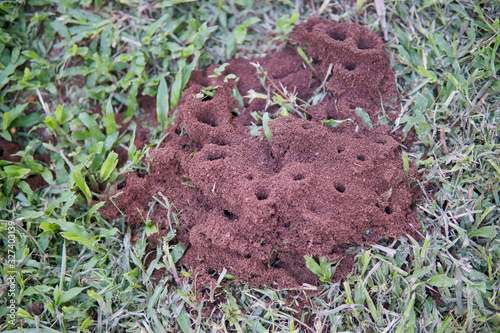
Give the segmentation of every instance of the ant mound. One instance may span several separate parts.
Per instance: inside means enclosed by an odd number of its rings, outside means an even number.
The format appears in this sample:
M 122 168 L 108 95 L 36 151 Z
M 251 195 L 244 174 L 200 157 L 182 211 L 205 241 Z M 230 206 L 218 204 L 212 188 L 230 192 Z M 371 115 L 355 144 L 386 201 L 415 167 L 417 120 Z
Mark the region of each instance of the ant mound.
M 336 24 L 314 18 L 296 28 L 291 40 L 302 47 L 308 59 L 303 59 L 297 52 L 296 46 L 287 46 L 281 52 L 254 61 L 260 63 L 261 75 L 256 74 L 255 67 L 247 60 L 233 60 L 222 70 L 215 66 L 193 73 L 190 84 L 179 104 L 175 126 L 159 148 L 151 152 L 149 175 L 131 173 L 113 194 L 121 192 L 114 200 L 115 206 L 128 216 L 129 224 L 136 227 L 144 223 L 143 217 L 147 216 L 157 224 L 159 232 L 150 237 L 150 244 L 168 234 L 173 243 L 180 242 L 188 248 L 179 263 L 197 274 L 198 282 L 207 285 L 225 268 L 237 280 L 256 285 L 296 286 L 303 283 L 318 284 L 318 278 L 306 267 L 305 254 L 315 258 L 324 257 L 331 262 L 339 262 L 337 278 L 352 270 L 353 250 L 364 244 L 374 244 L 381 238 L 390 238 L 408 233 L 413 234 L 418 223 L 412 210 L 412 191 L 400 154 L 400 144 L 388 125 L 377 125 L 380 118 L 389 124 L 397 115 L 397 95 L 394 76 L 384 52 L 384 45 L 377 35 L 363 27 L 352 24 Z M 266 110 L 272 119 L 267 122 L 264 115 L 267 100 L 237 99 L 238 93 L 245 95 L 251 90 L 272 96 L 284 94 L 283 99 L 294 99 L 294 90 L 299 104 L 287 114 L 281 115 L 283 103 L 271 103 Z M 167 197 L 172 211 L 179 212 L 177 221 L 171 219 L 165 205 L 153 201 L 153 196 L 163 202 Z M 261 116 L 254 118 L 250 114 L 257 110 Z M 113 210 L 114 205 L 109 205 L 108 212 Z

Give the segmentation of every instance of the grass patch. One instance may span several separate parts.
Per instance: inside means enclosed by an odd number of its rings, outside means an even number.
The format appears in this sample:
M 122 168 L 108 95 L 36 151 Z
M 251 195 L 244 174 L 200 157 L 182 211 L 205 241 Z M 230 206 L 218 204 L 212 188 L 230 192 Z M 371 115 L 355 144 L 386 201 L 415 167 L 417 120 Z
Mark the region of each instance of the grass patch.
M 51 1 L 11 1 L 0 4 L 0 119 L 2 143 L 0 147 L 0 228 L 1 246 L 0 331 L 37 328 L 43 331 L 209 331 L 291 331 L 455 332 L 470 331 L 495 332 L 500 329 L 499 279 L 500 241 L 498 234 L 500 182 L 499 93 L 500 4 L 494 1 L 441 1 L 387 2 L 383 10 L 387 23 L 384 28 L 373 1 L 359 1 L 353 7 L 343 2 L 314 2 L 316 7 L 297 7 L 287 1 L 274 2 L 220 1 L 138 3 L 134 2 L 70 1 L 63 4 Z M 209 291 L 209 298 L 201 300 L 195 292 L 195 277 L 176 287 L 171 282 L 191 273 L 174 266 L 184 249 L 166 242 L 159 244 L 154 259 L 146 246 L 146 232 L 152 232 L 147 216 L 144 230 L 133 236 L 124 221 L 110 222 L 98 214 L 97 193 L 129 171 L 148 171 L 142 160 L 162 140 L 161 131 L 175 115 L 175 109 L 192 69 L 223 62 L 230 57 L 264 53 L 280 47 L 298 12 L 303 19 L 316 12 L 335 21 L 362 23 L 388 38 L 386 43 L 395 71 L 402 98 L 402 113 L 395 126 L 407 133 L 414 131 L 417 141 L 406 156 L 421 167 L 423 198 L 416 208 L 425 228 L 421 230 L 423 242 L 408 238 L 378 244 L 359 253 L 354 273 L 343 281 L 293 290 L 260 289 L 221 283 L 231 275 L 219 271 L 219 283 Z M 138 149 L 135 126 L 148 124 L 137 95 L 156 96 L 158 88 L 168 103 L 160 104 L 159 126 L 151 126 L 152 145 Z M 168 272 L 158 280 L 152 268 L 163 268 Z M 121 149 L 124 162 L 119 167 L 117 151 Z M 320 274 L 328 275 L 331 267 L 325 264 Z M 145 260 L 153 261 L 149 268 L 143 265 Z M 172 210 L 171 221 L 175 224 L 176 216 Z

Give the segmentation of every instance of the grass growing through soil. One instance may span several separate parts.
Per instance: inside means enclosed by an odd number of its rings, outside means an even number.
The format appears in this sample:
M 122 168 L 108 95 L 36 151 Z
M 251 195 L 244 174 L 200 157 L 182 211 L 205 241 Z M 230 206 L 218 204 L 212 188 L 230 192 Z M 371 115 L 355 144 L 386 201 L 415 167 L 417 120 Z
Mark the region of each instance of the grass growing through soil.
M 1 137 L 21 144 L 15 162 L 0 145 L 0 224 L 1 238 L 0 331 L 56 332 L 125 330 L 140 332 L 200 331 L 345 332 L 498 332 L 500 328 L 499 264 L 500 144 L 498 129 L 500 121 L 499 81 L 500 5 L 497 1 L 388 1 L 380 12 L 388 23 L 384 30 L 374 2 L 361 0 L 352 6 L 343 2 L 313 1 L 299 6 L 287 1 L 211 1 L 109 2 L 84 0 L 40 1 L 7 1 L 0 3 L 0 87 Z M 176 288 L 170 282 L 182 273 L 175 263 L 184 251 L 180 245 L 159 244 L 155 259 L 146 252 L 146 233 L 154 232 L 154 221 L 145 216 L 145 228 L 134 236 L 123 221 L 107 221 L 97 213 L 100 205 L 90 205 L 96 189 L 110 187 L 113 181 L 130 170 L 146 169 L 141 160 L 162 141 L 161 126 L 151 126 L 152 145 L 140 151 L 135 144 L 135 125 L 148 125 L 137 95 L 164 96 L 157 119 L 166 128 L 192 69 L 221 62 L 234 55 L 261 54 L 279 47 L 293 14 L 301 13 L 300 21 L 317 12 L 331 20 L 363 24 L 389 38 L 386 43 L 403 97 L 403 110 L 396 126 L 414 131 L 418 142 L 406 152 L 409 159 L 421 166 L 424 199 L 416 206 L 425 229 L 421 229 L 423 241 L 405 238 L 376 245 L 359 253 L 354 273 L 342 282 L 293 290 L 262 289 L 230 284 L 213 287 L 209 299 L 199 300 L 194 290 L 195 278 Z M 152 282 L 153 267 L 166 267 L 167 273 L 160 281 Z M 125 150 L 128 161 L 117 169 L 117 148 Z M 30 186 L 38 176 L 46 185 L 35 191 Z M 298 314 L 292 307 L 300 302 L 304 310 Z M 219 284 L 230 275 L 224 270 L 219 277 Z M 153 259 L 149 269 L 143 265 L 145 258 Z M 177 221 L 172 211 L 171 224 Z M 169 205 L 162 197 L 156 200 Z

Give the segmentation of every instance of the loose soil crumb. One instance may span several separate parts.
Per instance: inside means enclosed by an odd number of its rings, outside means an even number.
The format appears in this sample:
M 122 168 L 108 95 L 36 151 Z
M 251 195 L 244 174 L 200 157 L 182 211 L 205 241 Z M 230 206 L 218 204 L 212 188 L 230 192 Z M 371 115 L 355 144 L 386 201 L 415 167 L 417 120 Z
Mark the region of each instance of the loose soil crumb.
M 281 117 L 269 122 L 272 138 L 249 136 L 249 126 L 252 122 L 251 111 L 264 111 L 266 101 L 244 99 L 245 104 L 242 108 L 232 94 L 236 88 L 245 96 L 250 89 L 265 93 L 253 66 L 247 60 L 231 60 L 221 77 L 213 77 L 215 66 L 195 73 L 178 107 L 176 124 L 162 146 L 152 153 L 149 175 L 131 173 L 112 195 L 121 192 L 114 202 L 128 217 L 130 226 L 141 226 L 155 196 L 161 192 L 180 213 L 177 240 L 189 247 L 179 263 L 196 272 L 198 283 L 207 285 L 225 267 L 237 280 L 256 285 L 296 286 L 303 283 L 318 284 L 318 278 L 305 267 L 304 255 L 325 256 L 330 262 L 343 260 L 335 278 L 343 276 L 352 269 L 352 252 L 361 245 L 375 243 L 381 238 L 394 237 L 414 231 L 418 224 L 411 209 L 412 195 L 408 177 L 402 166 L 399 144 L 389 126 L 377 125 L 371 130 L 355 112 L 360 107 L 368 113 L 374 125 L 381 116 L 394 121 L 398 112 L 398 96 L 393 72 L 385 55 L 383 41 L 374 33 L 356 24 L 338 24 L 318 19 L 313 19 L 296 27 L 291 42 L 301 46 L 312 61 L 315 71 L 305 64 L 292 44 L 279 53 L 258 60 L 274 81 L 307 101 L 326 78 L 326 96 L 320 103 L 310 108 L 307 120 L 295 116 Z M 151 241 L 166 235 L 171 228 L 164 208 L 157 203 L 151 211 L 150 218 L 157 223 L 160 231 Z M 349 118 L 353 121 L 333 128 L 323 125 L 320 120 Z M 202 88 L 217 87 L 214 96 L 197 97 Z M 112 205 L 108 205 L 107 214 L 121 216 Z M 228 73 L 235 74 L 240 80 L 223 80 Z

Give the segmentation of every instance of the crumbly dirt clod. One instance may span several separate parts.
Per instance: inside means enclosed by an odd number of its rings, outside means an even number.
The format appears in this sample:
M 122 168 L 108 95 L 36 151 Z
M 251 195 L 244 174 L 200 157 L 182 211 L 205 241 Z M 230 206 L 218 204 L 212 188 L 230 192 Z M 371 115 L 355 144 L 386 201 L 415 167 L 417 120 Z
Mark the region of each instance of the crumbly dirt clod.
M 119 187 L 120 195 L 114 199 L 116 204 L 128 217 L 130 226 L 139 226 L 147 214 L 154 196 L 161 192 L 180 213 L 180 225 L 178 237 L 188 248 L 180 263 L 198 273 L 198 282 L 207 284 L 224 268 L 238 280 L 256 285 L 296 286 L 302 283 L 318 284 L 318 279 L 305 266 L 304 255 L 326 256 L 329 261 L 343 260 L 336 277 L 344 275 L 352 268 L 352 250 L 361 245 L 374 243 L 381 238 L 395 237 L 415 230 L 417 222 L 411 209 L 412 195 L 408 177 L 402 166 L 399 144 L 388 126 L 376 125 L 380 115 L 394 121 L 398 111 L 394 76 L 384 52 L 384 45 L 377 35 L 363 27 L 352 24 L 337 24 L 314 18 L 297 27 L 291 40 L 301 46 L 312 60 L 315 71 L 306 65 L 293 46 L 288 46 L 280 53 L 257 59 L 274 81 L 307 101 L 326 78 L 325 90 L 327 94 L 321 102 L 308 110 L 307 120 L 291 115 L 270 121 L 271 138 L 249 136 L 249 126 L 252 122 L 251 111 L 265 109 L 265 101 L 244 99 L 245 104 L 242 108 L 232 94 L 237 87 L 243 96 L 251 89 L 265 93 L 254 68 L 248 60 L 231 60 L 221 77 L 211 77 L 216 66 L 195 73 L 178 107 L 175 127 L 160 148 L 152 152 L 149 175 L 130 174 Z M 170 230 L 166 209 L 156 203 L 149 217 L 159 225 L 160 233 L 150 239 L 152 243 Z M 323 125 L 320 120 L 349 118 L 353 121 L 333 128 Z M 361 108 L 369 114 L 375 127 L 371 130 L 356 113 L 356 108 Z M 214 97 L 197 95 L 206 87 L 217 87 Z M 239 81 L 223 79 L 230 73 L 237 74 Z M 119 214 L 110 204 L 107 215 Z

